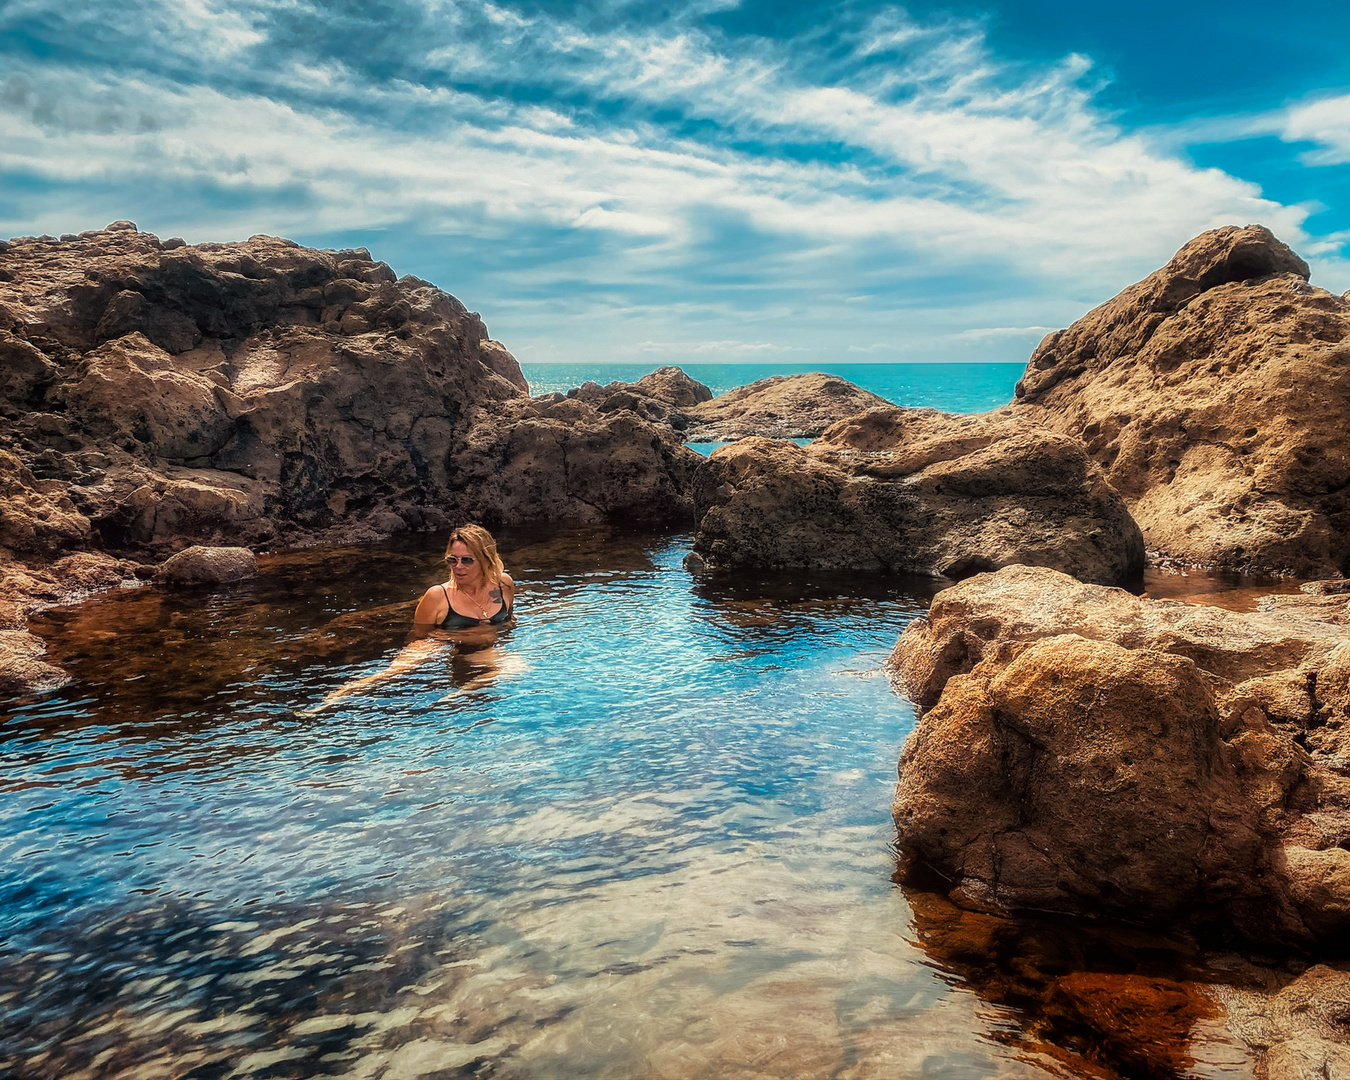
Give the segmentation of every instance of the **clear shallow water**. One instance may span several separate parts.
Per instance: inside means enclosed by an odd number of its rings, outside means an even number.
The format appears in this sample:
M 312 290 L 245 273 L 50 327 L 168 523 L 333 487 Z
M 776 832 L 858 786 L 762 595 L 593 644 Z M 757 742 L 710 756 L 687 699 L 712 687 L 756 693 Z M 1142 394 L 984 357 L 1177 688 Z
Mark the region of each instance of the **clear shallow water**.
M 909 407 L 928 407 L 955 413 L 978 413 L 1002 406 L 1012 399 L 1014 387 L 1026 366 L 1019 363 L 992 363 L 936 364 L 910 363 L 902 364 L 839 364 L 817 365 L 744 364 L 684 364 L 685 373 L 708 386 L 717 395 L 770 376 L 820 372 L 835 374 L 898 405 Z M 550 364 L 526 363 L 521 366 L 533 394 L 564 392 L 589 380 L 605 385 L 612 381 L 635 382 L 661 365 L 651 364 Z
M 489 651 L 444 650 L 427 664 L 316 712 L 311 707 L 349 679 L 378 671 L 400 648 L 412 602 L 440 570 L 435 547 L 311 552 L 272 561 L 254 584 L 222 592 L 119 592 L 35 621 L 56 659 L 80 677 L 74 688 L 0 716 L 0 1074 L 22 1077 L 919 1077 L 958 1078 L 1064 1075 L 1064 1052 L 1044 1044 L 1024 1010 L 1033 954 L 1057 972 L 1087 963 L 1065 941 L 969 944 L 991 931 L 929 901 L 917 910 L 893 884 L 890 809 L 898 751 L 914 717 L 878 670 L 902 625 L 925 608 L 932 583 L 851 575 L 699 582 L 680 569 L 686 539 L 583 531 L 553 537 L 503 536 L 508 565 L 521 583 L 520 622 Z M 1098 944 L 1087 950 L 1127 972 L 1133 962 Z M 1013 979 L 982 958 L 1004 950 Z M 1211 1061 L 1238 1061 L 1220 1038 Z

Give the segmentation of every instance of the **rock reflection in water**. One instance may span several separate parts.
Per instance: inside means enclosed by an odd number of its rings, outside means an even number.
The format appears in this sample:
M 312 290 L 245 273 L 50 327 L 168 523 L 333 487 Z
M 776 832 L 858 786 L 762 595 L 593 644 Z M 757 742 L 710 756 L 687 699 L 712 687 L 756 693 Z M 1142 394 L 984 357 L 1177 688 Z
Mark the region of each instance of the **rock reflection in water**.
M 1225 1029 L 1212 985 L 1224 979 L 1192 945 L 1125 926 L 1031 918 L 1018 920 L 958 908 L 943 895 L 906 888 L 918 941 L 932 960 L 990 1002 L 1007 1007 L 1017 1023 L 995 1037 L 1032 1058 L 1050 1057 L 1076 1076 L 1112 1078 L 1169 1078 L 1194 1075 L 1252 1075 L 1254 1062 Z

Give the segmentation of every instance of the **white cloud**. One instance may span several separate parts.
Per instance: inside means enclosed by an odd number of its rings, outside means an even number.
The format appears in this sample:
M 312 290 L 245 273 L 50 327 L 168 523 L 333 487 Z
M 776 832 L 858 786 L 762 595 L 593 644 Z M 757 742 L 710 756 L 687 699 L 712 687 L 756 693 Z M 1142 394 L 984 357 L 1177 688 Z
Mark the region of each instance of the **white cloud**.
M 734 340 L 709 340 L 705 341 L 671 341 L 667 342 L 649 341 L 638 342 L 635 347 L 636 351 L 647 353 L 676 354 L 693 356 L 703 354 L 730 355 L 787 353 L 801 351 L 801 348 L 774 342 L 750 342 Z
M 1350 164 L 1350 93 L 1341 96 L 1328 97 L 1293 106 L 1284 115 L 1279 134 L 1287 141 L 1309 141 L 1318 144 L 1318 148 L 1301 156 L 1304 163 L 1316 165 Z
M 1009 327 L 980 327 L 970 328 L 960 331 L 958 336 L 971 339 L 1012 338 L 1021 338 L 1032 337 L 1037 338 L 1060 328 L 1049 326 L 1013 326 Z
M 912 348 L 934 348 L 935 334 L 977 343 L 1032 335 L 1066 306 L 1103 299 L 1155 267 L 1201 229 L 1259 220 L 1298 248 L 1309 208 L 1273 203 L 1251 182 L 1191 165 L 1156 136 L 1122 132 L 1094 106 L 1091 64 L 1080 55 L 1031 71 L 991 56 L 978 23 L 917 23 L 895 8 L 839 30 L 836 42 L 727 39 L 702 29 L 693 7 L 660 25 L 618 19 L 619 4 L 592 26 L 517 11 L 505 2 L 427 0 L 406 10 L 412 26 L 392 74 L 372 70 L 360 39 L 340 53 L 289 45 L 276 20 L 302 25 L 325 14 L 307 0 L 149 0 L 120 10 L 125 48 L 114 63 L 13 62 L 0 96 L 0 172 L 47 185 L 1 205 L 0 230 L 58 232 L 130 215 L 136 199 L 189 240 L 264 233 L 308 236 L 383 229 L 390 235 L 553 236 L 557 256 L 525 248 L 502 280 L 531 295 L 576 288 L 579 305 L 630 321 L 632 349 L 690 354 L 805 349 L 793 327 L 814 326 L 811 348 L 825 348 L 835 307 L 848 301 L 853 313 L 837 350 L 894 350 L 875 329 L 893 308 L 946 310 L 909 330 Z M 1282 120 L 1285 137 L 1317 141 L 1325 161 L 1350 154 L 1346 97 L 1294 108 Z M 62 33 L 97 37 L 118 13 L 14 0 L 0 26 L 39 16 Z M 668 332 L 674 312 L 694 310 L 721 320 L 702 343 Z M 961 297 L 961 276 L 1033 308 L 1006 311 Z M 771 340 L 744 341 L 733 324 L 750 314 L 772 328 Z M 95 220 L 55 220 L 77 206 Z M 1325 243 L 1310 252 L 1336 263 Z

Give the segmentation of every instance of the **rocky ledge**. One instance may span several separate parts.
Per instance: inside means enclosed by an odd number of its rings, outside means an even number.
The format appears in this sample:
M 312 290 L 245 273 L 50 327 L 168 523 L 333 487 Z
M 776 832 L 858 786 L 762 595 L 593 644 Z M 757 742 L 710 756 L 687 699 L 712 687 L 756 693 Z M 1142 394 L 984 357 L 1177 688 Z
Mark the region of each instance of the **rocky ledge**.
M 1264 571 L 1312 578 L 1350 572 L 1350 323 L 1350 300 L 1310 285 L 1307 264 L 1265 228 L 1224 228 L 1203 234 L 1183 247 L 1166 266 L 1039 344 L 1018 387 L 1014 408 L 1059 432 L 1081 438 L 1115 489 L 1121 493 L 1159 560 L 1245 572 Z
M 1054 433 L 1007 411 L 967 417 L 887 405 L 833 425 L 810 447 L 755 437 L 718 449 L 694 477 L 694 496 L 698 527 L 693 556 L 710 567 L 808 567 L 902 571 L 959 578 L 1015 563 L 1052 566 L 1089 581 L 1120 584 L 1143 573 L 1143 541 L 1123 502 L 1075 439 Z
M 897 682 L 925 711 L 902 753 L 894 814 L 908 872 L 935 871 L 960 904 L 1000 912 L 1051 911 L 1239 935 L 1245 939 L 1316 951 L 1343 945 L 1350 920 L 1350 600 L 1343 596 L 1268 600 L 1253 614 L 1137 597 L 1121 590 L 1085 584 L 1052 570 L 1018 566 L 970 579 L 937 595 L 928 615 L 906 628 L 890 661 Z

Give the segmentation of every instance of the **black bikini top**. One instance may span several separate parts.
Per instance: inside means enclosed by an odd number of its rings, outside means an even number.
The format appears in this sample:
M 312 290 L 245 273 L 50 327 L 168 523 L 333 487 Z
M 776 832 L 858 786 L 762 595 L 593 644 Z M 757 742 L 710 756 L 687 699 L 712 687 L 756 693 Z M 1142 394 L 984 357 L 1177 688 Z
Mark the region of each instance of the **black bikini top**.
M 484 626 L 499 625 L 508 621 L 512 616 L 512 610 L 504 595 L 501 608 L 487 619 L 475 619 L 455 611 L 450 604 L 449 594 L 444 585 L 440 585 L 445 594 L 449 608 L 447 615 L 438 625 L 442 628 L 451 629 L 464 629 Z

